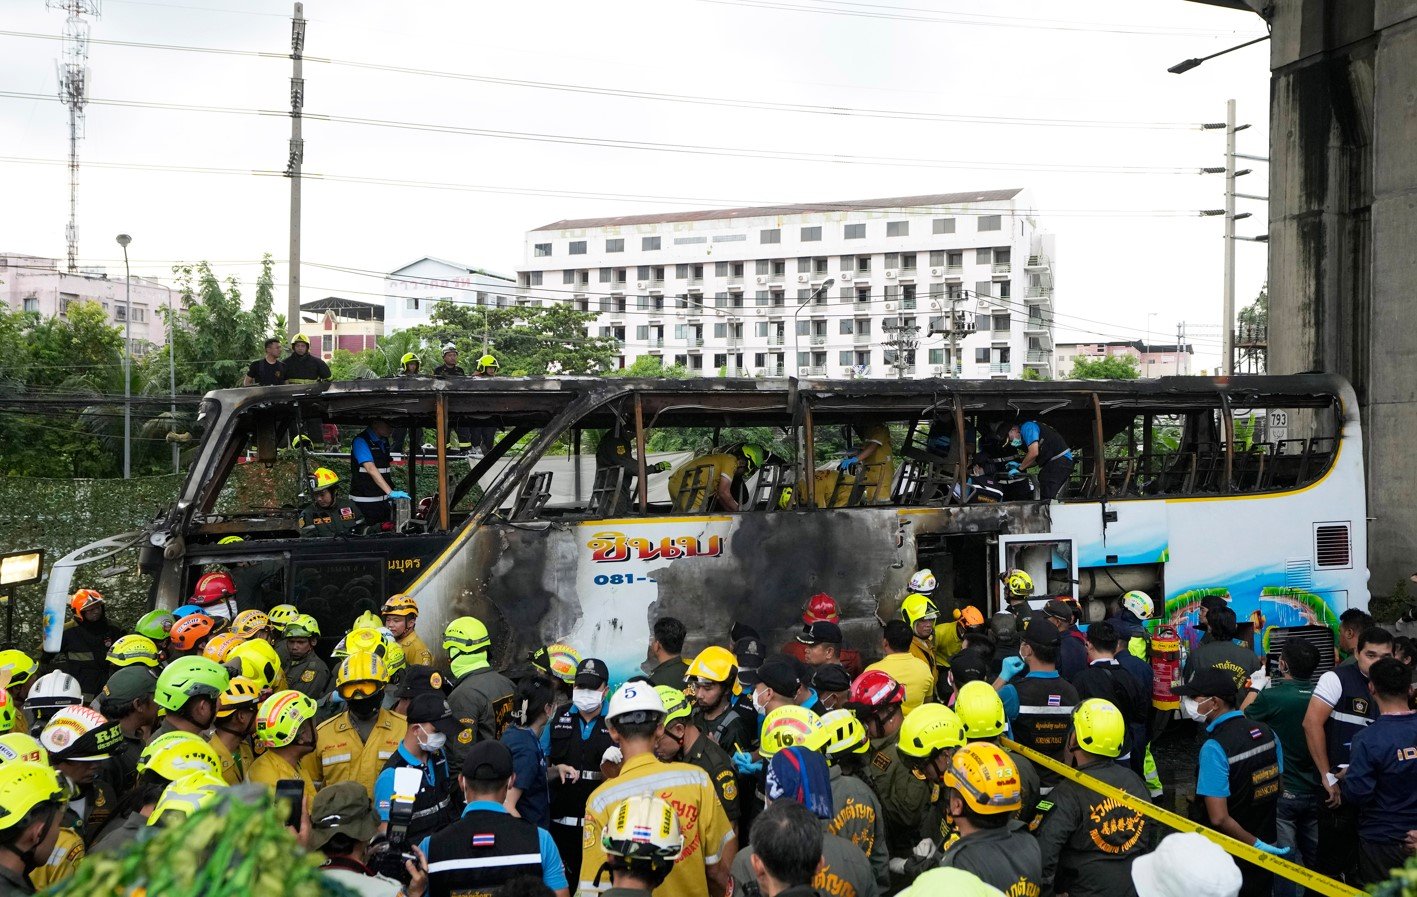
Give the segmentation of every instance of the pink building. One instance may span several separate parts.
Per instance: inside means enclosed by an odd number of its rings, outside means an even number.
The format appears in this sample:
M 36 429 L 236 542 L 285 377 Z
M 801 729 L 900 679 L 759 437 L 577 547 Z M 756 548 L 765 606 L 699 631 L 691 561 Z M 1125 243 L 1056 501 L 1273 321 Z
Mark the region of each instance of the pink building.
M 1139 375 L 1145 379 L 1168 376 L 1189 376 L 1192 372 L 1193 345 L 1189 344 L 1148 343 L 1141 340 L 1088 343 L 1057 343 L 1055 347 L 1055 368 L 1060 378 L 1070 378 L 1075 358 L 1095 359 L 1117 356 L 1129 356 L 1136 359 Z
M 12 310 L 33 312 L 45 317 L 64 316 L 74 302 L 89 301 L 100 304 L 113 324 L 124 327 L 128 322 L 128 308 L 121 268 L 112 279 L 104 268 L 86 268 L 74 274 L 60 269 L 61 260 L 16 253 L 0 253 L 0 302 Z M 133 354 L 141 355 L 166 341 L 166 325 L 158 310 L 167 307 L 178 298 L 175 290 L 156 281 L 134 275 L 131 285 L 131 333 Z
M 331 296 L 323 299 L 301 304 L 302 329 L 312 340 L 312 350 L 328 361 L 336 350 L 343 349 L 354 353 L 374 348 L 377 340 L 383 335 L 385 310 L 383 305 Z

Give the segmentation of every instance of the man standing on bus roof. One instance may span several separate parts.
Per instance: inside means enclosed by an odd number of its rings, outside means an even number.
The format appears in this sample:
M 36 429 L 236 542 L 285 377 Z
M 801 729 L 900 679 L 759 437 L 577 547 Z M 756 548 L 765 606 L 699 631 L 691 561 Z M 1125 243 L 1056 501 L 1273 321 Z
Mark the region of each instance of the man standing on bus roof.
M 391 473 L 392 457 L 389 440 L 393 428 L 385 418 L 375 418 L 366 429 L 353 440 L 351 451 L 352 480 L 349 498 L 358 504 L 364 518 L 371 523 L 380 523 L 391 519 L 392 514 L 389 499 L 410 499 L 408 493 L 393 488 L 388 478 Z
M 1038 477 L 1041 501 L 1052 501 L 1070 477 L 1074 458 L 1066 441 L 1054 428 L 1038 421 L 1031 420 L 1020 423 L 1006 422 L 999 427 L 998 433 L 1012 448 L 1024 448 L 1023 458 L 1017 462 L 1017 468 L 1025 471 L 1036 464 L 1041 468 Z
M 291 353 L 284 361 L 286 381 L 290 383 L 309 383 L 327 381 L 332 379 L 331 371 L 326 362 L 317 355 L 311 354 L 309 337 L 302 333 L 297 333 L 291 340 Z
M 631 509 L 634 494 L 632 488 L 639 469 L 639 463 L 632 442 L 618 420 L 615 427 L 604 432 L 597 445 L 595 454 L 597 471 L 618 469 L 622 471 L 619 490 L 607 514 L 614 516 L 622 515 Z M 653 464 L 646 464 L 646 474 L 667 472 L 672 466 L 667 460 Z
M 260 386 L 277 386 L 286 384 L 285 364 L 279 358 L 281 340 L 275 336 L 266 340 L 264 344 L 264 357 L 253 362 L 249 367 L 243 380 L 243 387 Z

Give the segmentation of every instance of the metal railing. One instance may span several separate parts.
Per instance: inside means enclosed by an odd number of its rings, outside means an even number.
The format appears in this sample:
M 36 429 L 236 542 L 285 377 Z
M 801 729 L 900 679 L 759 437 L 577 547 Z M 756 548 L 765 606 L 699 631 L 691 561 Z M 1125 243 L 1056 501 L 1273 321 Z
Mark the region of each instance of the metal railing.
M 989 374 L 1009 374 L 1012 370 L 1012 365 L 1008 362 L 993 362 L 988 365 Z
M 1030 364 L 1052 364 L 1052 353 L 1038 350 L 1031 350 L 1026 353 L 1025 359 L 1025 363 Z
M 997 275 L 1000 274 L 1007 274 L 1011 273 L 1011 262 L 1007 261 L 1002 262 L 994 262 L 992 266 L 992 273 Z
M 820 335 L 809 335 L 809 345 L 816 346 L 821 346 L 825 345 L 827 341 L 827 337 L 824 333 Z

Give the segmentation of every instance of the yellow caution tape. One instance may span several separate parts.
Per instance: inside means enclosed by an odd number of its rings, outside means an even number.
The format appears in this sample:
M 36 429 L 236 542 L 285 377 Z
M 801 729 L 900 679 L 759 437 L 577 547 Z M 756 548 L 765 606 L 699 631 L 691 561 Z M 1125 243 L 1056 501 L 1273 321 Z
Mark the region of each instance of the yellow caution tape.
M 1309 890 L 1327 897 L 1362 897 L 1362 891 L 1278 856 L 1266 852 L 1144 800 L 1085 774 L 1054 759 L 1004 737 L 1001 741 L 1003 746 L 1022 755 L 1034 763 L 1113 800 L 1166 826 L 1184 832 L 1195 832 L 1209 839 L 1230 854 L 1265 868 L 1279 876 L 1301 884 Z

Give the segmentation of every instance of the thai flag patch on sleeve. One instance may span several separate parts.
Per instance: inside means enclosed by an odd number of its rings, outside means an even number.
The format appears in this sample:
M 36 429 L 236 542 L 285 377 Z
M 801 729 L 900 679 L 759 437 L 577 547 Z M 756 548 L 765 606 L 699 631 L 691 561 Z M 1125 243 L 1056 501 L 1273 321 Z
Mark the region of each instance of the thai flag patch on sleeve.
M 1061 706 L 1061 695 L 1048 695 L 1048 706 L 1052 706 L 1054 707 Z
M 1257 740 L 1263 737 L 1263 733 L 1261 729 L 1257 728 L 1250 729 L 1250 735 L 1252 739 Z
M 494 846 L 495 838 L 493 834 L 489 833 L 484 833 L 480 834 L 474 834 L 472 838 L 472 846 L 480 848 L 489 848 Z

